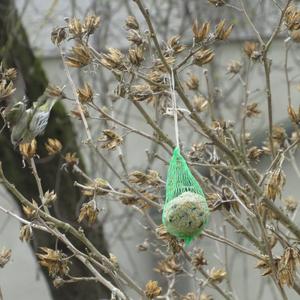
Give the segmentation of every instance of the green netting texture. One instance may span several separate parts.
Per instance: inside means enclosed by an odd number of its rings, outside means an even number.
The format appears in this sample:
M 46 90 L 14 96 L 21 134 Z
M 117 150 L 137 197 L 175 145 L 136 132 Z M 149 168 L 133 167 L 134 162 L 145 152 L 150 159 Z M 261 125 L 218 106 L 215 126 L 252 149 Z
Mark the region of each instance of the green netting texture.
M 170 233 L 180 238 L 185 240 L 186 244 L 189 244 L 191 240 L 202 232 L 208 221 L 209 213 L 209 209 L 202 189 L 197 181 L 192 174 L 178 147 L 175 147 L 168 169 L 166 187 L 166 196 L 163 211 L 162 220 L 166 227 L 171 229 Z M 202 222 L 202 226 L 194 229 L 194 233 L 190 234 L 185 225 L 182 228 L 181 224 L 187 224 L 186 221 L 192 225 L 196 223 L 190 218 L 193 218 L 186 208 L 186 203 L 178 209 L 178 205 L 174 206 L 179 213 L 179 219 L 187 218 L 178 224 L 178 231 L 174 233 L 174 229 L 170 227 L 170 220 L 166 220 L 166 214 L 170 215 L 174 215 L 173 210 L 170 214 L 170 209 L 173 209 L 170 201 L 176 198 L 176 202 L 179 196 L 187 192 L 198 194 L 201 197 L 196 197 L 201 204 L 201 211 L 199 211 L 199 206 L 197 209 Z

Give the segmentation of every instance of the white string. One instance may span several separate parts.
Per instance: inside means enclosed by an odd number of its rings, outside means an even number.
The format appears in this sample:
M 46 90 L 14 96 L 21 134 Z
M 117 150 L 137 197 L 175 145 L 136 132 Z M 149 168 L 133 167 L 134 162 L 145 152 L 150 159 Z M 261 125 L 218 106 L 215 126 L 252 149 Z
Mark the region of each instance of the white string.
M 171 67 L 170 85 L 171 91 L 171 95 L 173 110 L 174 119 L 175 135 L 176 141 L 176 145 L 179 149 L 179 137 L 178 120 L 177 109 L 176 100 L 175 89 L 175 85 L 173 69 Z

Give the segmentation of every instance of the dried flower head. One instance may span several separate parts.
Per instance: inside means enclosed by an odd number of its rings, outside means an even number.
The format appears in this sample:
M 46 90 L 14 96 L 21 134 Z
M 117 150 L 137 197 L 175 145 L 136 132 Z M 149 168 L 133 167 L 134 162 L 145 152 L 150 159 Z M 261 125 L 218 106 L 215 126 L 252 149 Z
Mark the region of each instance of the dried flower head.
M 83 87 L 77 89 L 77 93 L 79 100 L 81 103 L 85 103 L 92 102 L 93 100 L 93 92 L 92 88 L 88 83 L 84 83 Z
M 58 27 L 54 29 L 53 30 L 51 33 L 51 40 L 54 45 L 59 46 L 63 40 L 64 41 L 66 39 L 67 35 L 65 28 L 66 27 Z
M 125 22 L 125 25 L 127 29 L 132 29 L 137 30 L 139 29 L 139 25 L 135 17 L 133 16 L 128 16 Z
M 210 62 L 213 60 L 215 54 L 214 53 L 212 49 L 203 49 L 199 51 L 194 55 L 193 62 L 196 65 L 201 66 Z
M 227 66 L 227 72 L 233 74 L 238 74 L 240 71 L 242 67 L 242 65 L 240 61 L 234 60 L 230 62 Z
M 134 183 L 140 185 L 146 184 L 148 185 L 155 186 L 159 185 L 161 181 L 158 172 L 153 170 L 148 170 L 147 173 L 146 173 L 139 171 L 135 171 L 129 174 L 129 181 L 130 183 Z
M 62 148 L 62 144 L 61 143 L 58 139 L 52 138 L 48 138 L 47 141 L 47 143 L 45 143 L 45 147 L 48 153 L 48 155 L 52 155 L 56 154 L 60 152 Z
M 49 191 L 46 191 L 43 197 L 43 204 L 47 206 L 49 206 L 53 204 L 57 199 L 57 195 L 56 194 L 53 190 L 51 191 L 47 190 Z
M 138 45 L 136 46 L 140 46 L 143 42 L 143 39 L 139 31 L 134 29 L 130 29 L 129 31 L 128 29 L 127 40 L 133 44 Z
M 159 58 L 160 59 L 156 59 L 154 65 L 153 70 L 158 71 L 162 71 L 160 72 L 166 73 L 167 71 L 166 67 L 163 61 Z M 168 54 L 164 54 L 164 56 L 166 63 L 170 66 L 174 64 L 176 60 L 177 59 L 173 56 Z
M 116 69 L 121 71 L 125 69 L 126 68 L 124 64 L 125 58 L 124 56 L 119 49 L 113 48 L 109 48 L 107 54 L 102 54 L 100 61 L 101 64 L 108 69 L 113 70 L 111 69 Z
M 90 15 L 88 15 L 84 20 L 83 22 L 82 29 L 85 34 L 89 35 L 93 34 L 98 27 L 99 27 L 100 23 L 100 16 Z
M 142 84 L 138 85 L 132 85 L 130 93 L 132 100 L 137 101 L 147 101 L 149 102 L 153 100 L 153 92 L 149 84 Z
M 70 112 L 70 114 L 71 116 L 80 120 L 82 120 L 82 112 L 83 114 L 84 115 L 86 119 L 90 117 L 88 109 L 86 105 L 82 104 L 83 105 L 76 105 Z
M 289 6 L 286 10 L 284 16 L 284 23 L 288 30 L 292 31 L 300 29 L 300 11 L 293 5 L 289 5 Z
M 205 293 L 201 293 L 200 298 L 199 300 L 213 300 L 213 297 L 212 296 Z
M 233 29 L 233 24 L 228 25 L 224 19 L 217 24 L 216 29 L 214 35 L 215 33 L 215 38 L 219 40 L 226 40 L 229 36 Z
M 251 160 L 257 160 L 264 154 L 264 150 L 259 148 L 255 146 L 252 147 L 247 150 L 247 158 Z
M 289 35 L 294 42 L 299 43 L 300 41 L 300 29 L 296 30 L 294 30 L 289 32 Z
M 88 47 L 84 45 L 80 44 L 79 44 L 74 47 L 72 47 L 72 49 L 68 55 L 66 55 L 65 60 L 66 64 L 71 67 L 78 68 L 80 68 L 86 66 L 92 62 L 92 56 Z
M 78 18 L 70 18 L 72 19 L 68 19 L 68 24 L 67 24 L 69 31 L 70 35 L 74 36 L 72 37 L 76 37 L 80 38 L 82 36 L 83 32 L 82 24 Z
M 27 242 L 31 240 L 32 234 L 33 234 L 31 225 L 29 224 L 25 224 L 27 225 L 23 225 L 20 229 L 19 238 L 23 243 L 23 241 Z
M 39 258 L 39 262 L 41 266 L 43 266 L 47 268 L 50 276 L 54 277 L 67 275 L 69 271 L 69 260 L 67 259 L 67 255 L 62 252 L 59 250 L 55 250 L 45 247 L 40 247 L 40 248 L 42 252 L 41 253 L 37 253 L 37 257 Z
M 97 219 L 99 212 L 98 208 L 97 208 L 95 200 L 92 200 L 87 203 L 85 203 L 81 206 L 80 211 L 79 217 L 78 218 L 78 222 L 81 223 L 85 218 L 90 226 L 91 225 L 95 223 Z
M 78 164 L 79 163 L 79 159 L 77 157 L 76 153 L 72 153 L 68 152 L 68 154 L 67 152 L 64 158 L 65 161 L 68 166 L 73 167 L 73 166 Z
M 149 281 L 148 281 L 145 287 L 144 294 L 145 292 L 146 297 L 150 298 L 148 299 L 153 299 L 160 295 L 162 290 L 161 286 L 160 288 L 157 281 L 153 281 L 151 280 Z
M 210 23 L 208 22 L 204 22 L 206 23 L 199 24 L 197 20 L 195 20 L 192 25 L 192 29 L 195 42 L 198 43 L 203 41 L 208 37 L 210 29 Z
M 198 112 L 202 112 L 206 110 L 208 106 L 208 100 L 202 95 L 195 95 L 193 98 L 192 102 L 194 109 Z
M 191 160 L 192 161 L 198 161 L 202 159 L 204 154 L 205 154 L 205 144 L 201 143 L 197 144 L 193 144 L 189 153 L 189 157 Z
M 204 250 L 202 249 L 196 249 L 193 254 L 192 257 L 192 263 L 195 268 L 199 270 L 200 269 L 205 265 L 207 265 L 207 261 L 204 257 Z
M 128 57 L 130 62 L 134 65 L 139 66 L 144 59 L 144 49 L 141 47 L 137 47 L 137 46 L 128 50 Z
M 65 96 L 63 92 L 63 88 L 61 88 L 58 86 L 53 85 L 49 84 L 46 89 L 45 91 L 49 97 L 60 97 L 64 98 Z
M 159 273 L 164 275 L 168 275 L 181 272 L 182 270 L 181 265 L 176 262 L 176 258 L 174 255 L 160 261 L 157 266 L 154 270 L 155 271 Z
M 266 256 L 262 256 L 262 259 L 258 260 L 257 265 L 256 263 L 256 268 L 264 270 L 262 271 L 264 272 L 260 275 L 264 276 L 268 275 L 272 273 L 272 269 L 269 257 L 265 255 Z M 273 262 L 276 269 L 277 269 L 278 265 L 279 259 L 278 257 L 273 257 Z
M 193 90 L 198 90 L 199 86 L 199 81 L 198 77 L 194 74 L 190 74 L 188 79 L 185 82 L 186 85 L 188 89 Z
M 253 42 L 246 41 L 244 44 L 244 51 L 248 57 L 248 58 L 253 60 L 256 61 L 260 59 L 262 55 L 261 51 L 259 50 L 258 45 L 257 43 Z
M 180 36 L 178 35 L 174 35 L 176 36 L 173 36 L 167 41 L 167 45 L 169 49 L 172 49 L 172 53 L 175 54 L 176 54 L 180 53 L 186 49 L 186 46 L 181 44 L 180 41 Z
M 227 274 L 224 269 L 219 268 L 221 269 L 212 268 L 209 273 L 209 279 L 211 280 L 215 283 L 221 283 L 223 280 L 227 275 Z
M 119 269 L 119 264 L 118 259 L 114 254 L 110 253 L 109 254 L 109 259 L 110 261 L 113 265 L 115 269 Z
M 274 144 L 278 144 L 279 146 L 283 145 L 286 138 L 287 137 L 286 132 L 284 128 L 280 126 L 273 126 L 272 135 L 272 139 L 274 143 Z
M 115 132 L 112 130 L 108 129 L 101 131 L 103 132 L 103 136 L 99 138 L 98 139 L 99 142 L 103 142 L 103 145 L 102 143 L 101 148 L 109 150 L 115 150 L 117 146 L 118 146 L 123 143 L 123 138 Z
M 4 80 L 9 81 L 15 80 L 17 76 L 17 70 L 15 68 L 11 68 L 3 69 L 2 65 L 0 63 L 0 80 Z
M 289 105 L 288 108 L 288 114 L 291 121 L 297 125 L 300 124 L 300 111 L 297 113 L 292 106 Z
M 258 116 L 261 112 L 258 108 L 258 103 L 252 103 L 248 105 L 247 104 L 246 111 L 246 116 L 249 118 Z
M 28 205 L 24 206 L 24 204 L 22 207 L 23 211 L 27 218 L 32 219 L 36 216 L 39 208 L 38 209 L 38 205 L 36 201 L 34 200 L 32 200 L 32 205 L 34 206 L 26 206 Z
M 271 174 L 268 176 L 268 180 L 265 189 L 265 196 L 269 199 L 274 201 L 276 199 L 277 195 L 281 195 L 281 192 L 284 185 L 286 181 L 286 177 L 284 173 L 281 169 L 282 168 L 279 168 L 275 170 L 269 173 Z
M 37 147 L 37 143 L 35 139 L 34 139 L 30 142 L 32 143 L 28 143 L 20 144 L 19 146 L 19 150 L 23 158 L 29 159 L 35 156 L 36 154 Z
M 216 7 L 220 7 L 226 4 L 226 1 L 224 0 L 208 0 L 208 2 L 216 6 Z
M 0 252 L 0 267 L 2 268 L 7 264 L 10 259 L 12 251 L 11 250 L 11 249 L 2 248 Z
M 294 197 L 290 196 L 285 198 L 284 197 L 283 202 L 287 211 L 293 213 L 296 209 L 298 205 L 298 202 Z
M 2 80 L 0 80 L 0 101 L 2 97 L 3 98 L 6 98 L 13 94 L 15 91 L 16 90 L 12 81 L 8 81 L 4 79 Z
M 156 230 L 156 235 L 157 233 L 158 238 L 168 243 L 169 248 L 171 248 L 172 252 L 175 254 L 181 252 L 182 248 L 182 244 L 180 244 L 176 238 L 170 234 L 168 232 L 166 228 L 162 223 Z
M 294 284 L 296 274 L 296 267 L 300 265 L 300 251 L 298 248 L 294 247 L 288 247 L 284 249 L 284 253 L 283 254 L 280 258 L 278 265 L 278 276 L 279 282 L 281 286 L 288 285 L 286 286 L 292 287 Z
M 96 178 L 92 183 L 90 183 L 84 187 L 82 187 L 82 193 L 86 196 L 90 197 L 94 197 L 96 195 L 104 195 L 108 194 L 108 193 L 111 188 L 111 187 L 108 181 L 104 179 L 100 178 Z

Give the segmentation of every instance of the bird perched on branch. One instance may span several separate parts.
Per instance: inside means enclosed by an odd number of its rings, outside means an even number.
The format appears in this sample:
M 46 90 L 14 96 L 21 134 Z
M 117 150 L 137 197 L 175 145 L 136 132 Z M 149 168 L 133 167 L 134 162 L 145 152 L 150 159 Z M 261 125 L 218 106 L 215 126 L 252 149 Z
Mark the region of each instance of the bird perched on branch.
M 63 95 L 51 96 L 46 92 L 35 102 L 31 108 L 26 109 L 26 105 L 23 101 L 18 102 L 12 106 L 9 110 L 3 113 L 5 121 L 10 129 L 11 127 L 11 141 L 14 146 L 24 143 L 30 143 L 36 136 L 41 135 L 44 131 L 47 125 L 49 118 L 51 110 L 57 101 L 63 98 Z

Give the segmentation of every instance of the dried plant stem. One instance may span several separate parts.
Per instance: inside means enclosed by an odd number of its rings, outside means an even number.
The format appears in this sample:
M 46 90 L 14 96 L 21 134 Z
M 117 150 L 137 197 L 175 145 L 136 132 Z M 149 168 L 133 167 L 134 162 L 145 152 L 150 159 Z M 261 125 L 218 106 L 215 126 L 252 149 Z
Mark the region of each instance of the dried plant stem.
M 41 180 L 38 174 L 35 163 L 34 158 L 31 158 L 29 162 L 30 162 L 30 166 L 38 188 L 39 195 L 40 201 L 41 199 L 42 206 L 44 210 L 47 214 L 50 214 L 48 207 L 45 205 L 44 204 L 44 194 L 42 186 Z

